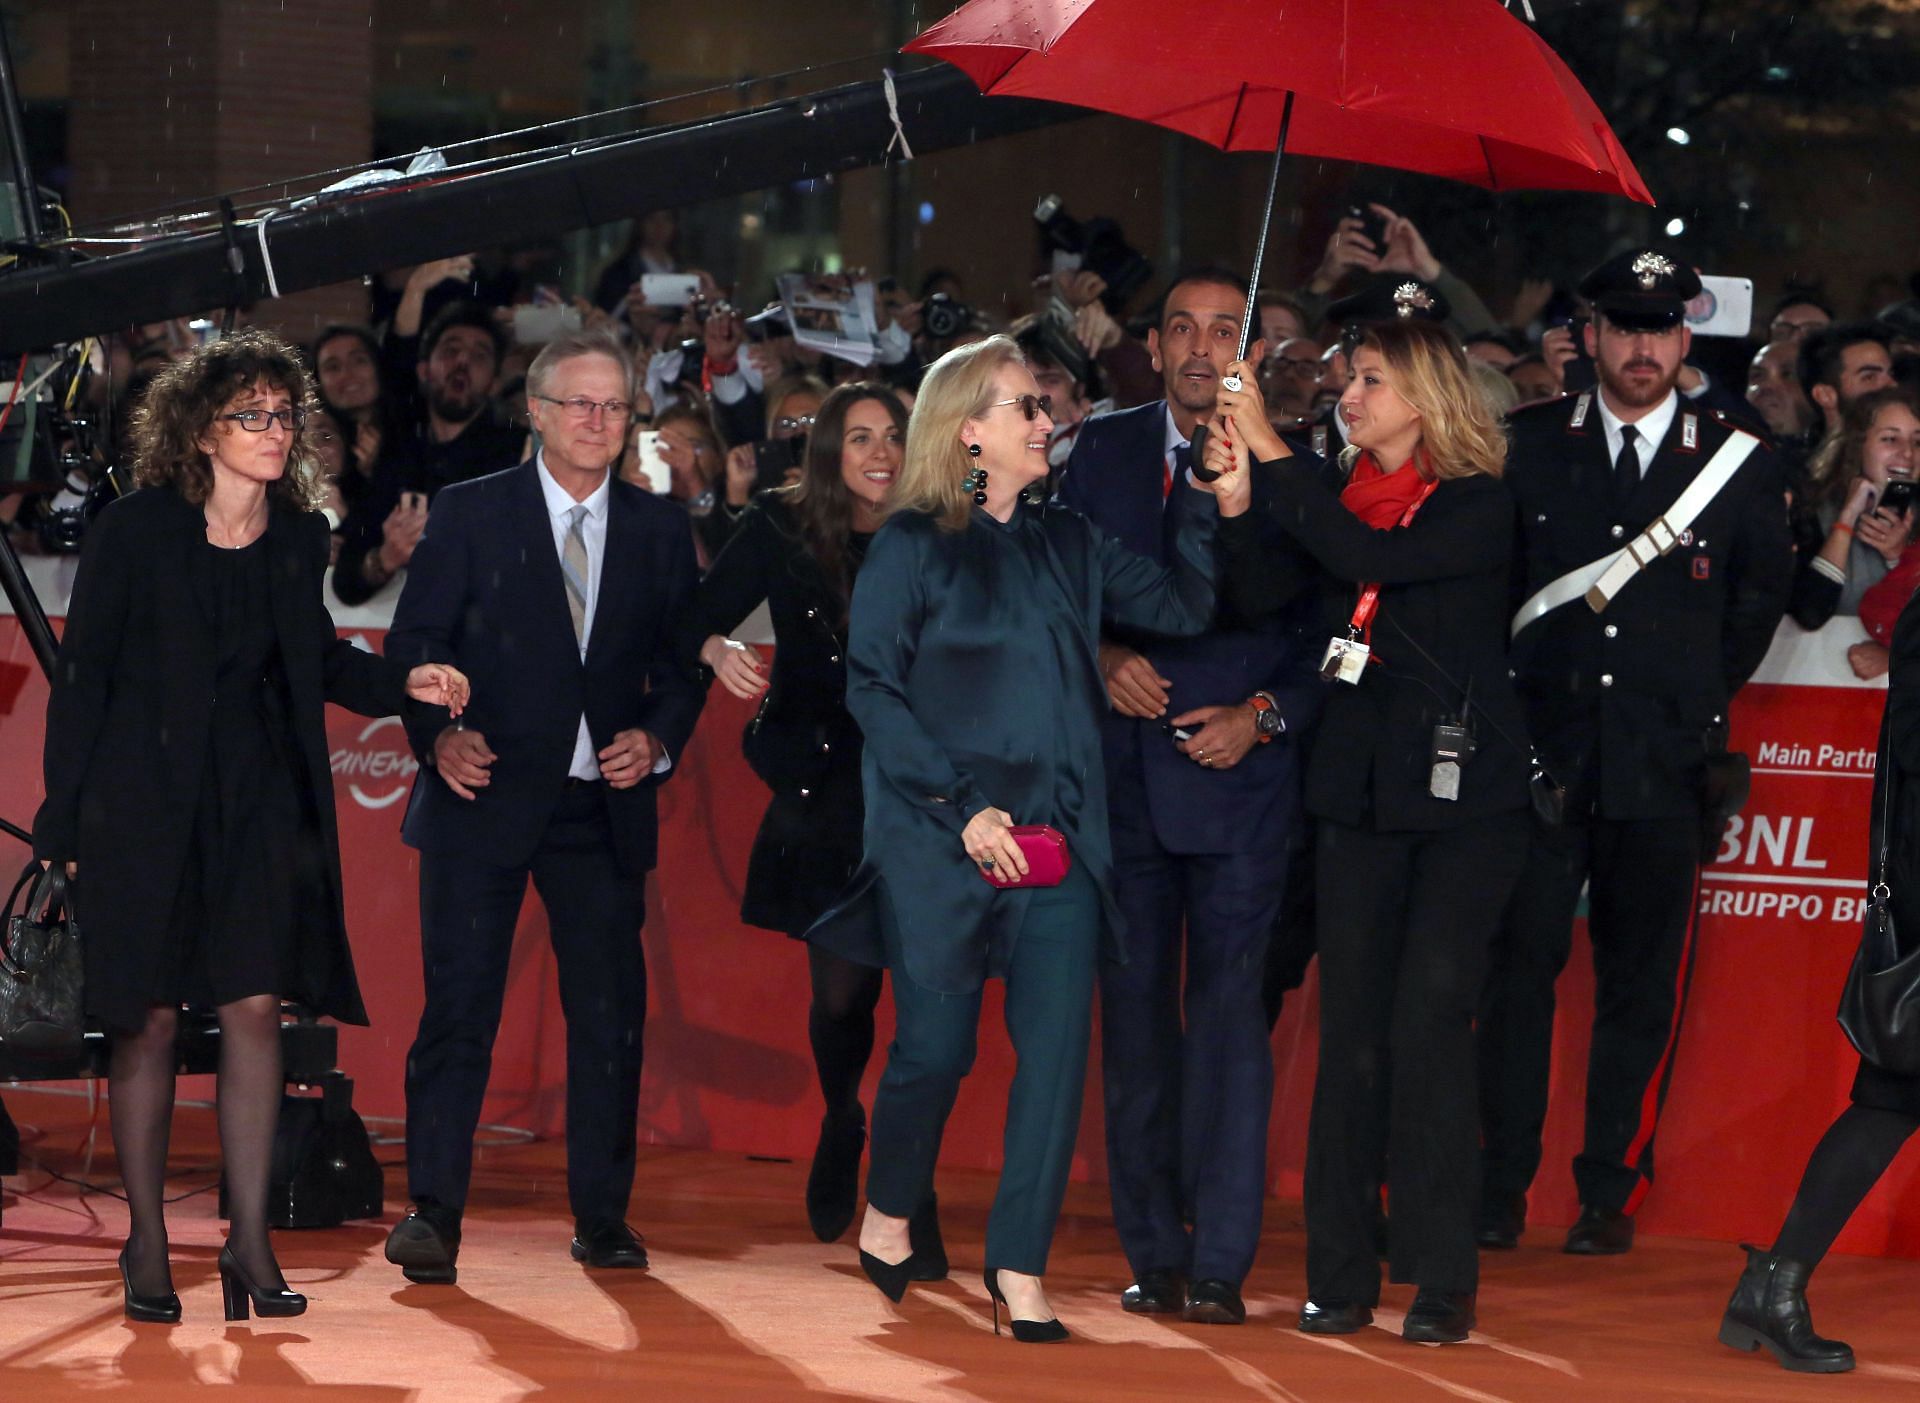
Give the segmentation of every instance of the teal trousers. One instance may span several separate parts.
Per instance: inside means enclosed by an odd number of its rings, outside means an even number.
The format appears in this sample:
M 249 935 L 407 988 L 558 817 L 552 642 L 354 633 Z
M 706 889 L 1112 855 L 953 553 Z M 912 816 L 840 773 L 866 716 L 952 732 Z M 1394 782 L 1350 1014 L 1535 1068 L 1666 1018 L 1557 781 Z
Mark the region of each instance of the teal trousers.
M 1043 1274 L 1069 1176 L 1084 1092 L 1101 913 L 1097 887 L 1078 866 L 1059 887 L 1002 893 L 996 900 L 1022 902 L 1026 908 L 1006 967 L 1005 1021 L 1018 1060 L 1008 1099 L 1002 1173 L 988 1223 L 986 1265 L 1034 1275 Z M 944 1129 L 962 1080 L 974 1064 L 982 991 L 948 996 L 914 983 L 891 946 L 888 952 L 896 1014 L 895 1034 L 872 1107 L 868 1199 L 876 1211 L 907 1218 L 930 1196 Z

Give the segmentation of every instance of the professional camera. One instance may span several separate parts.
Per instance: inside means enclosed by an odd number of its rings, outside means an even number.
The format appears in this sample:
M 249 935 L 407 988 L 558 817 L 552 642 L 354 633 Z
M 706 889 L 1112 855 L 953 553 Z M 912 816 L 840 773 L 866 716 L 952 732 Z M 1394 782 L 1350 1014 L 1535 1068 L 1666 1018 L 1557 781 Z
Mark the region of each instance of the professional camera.
M 1117 222 L 1106 218 L 1094 218 L 1083 223 L 1066 214 L 1060 196 L 1051 193 L 1040 200 L 1034 212 L 1044 255 L 1063 254 L 1078 260 L 1077 266 L 1097 274 L 1107 285 L 1101 299 L 1116 313 L 1136 290 L 1147 282 L 1153 271 L 1151 262 L 1127 243 Z
M 936 341 L 944 341 L 962 334 L 973 325 L 976 313 L 970 306 L 955 299 L 950 293 L 936 292 L 926 297 L 921 314 L 923 329 L 929 338 Z

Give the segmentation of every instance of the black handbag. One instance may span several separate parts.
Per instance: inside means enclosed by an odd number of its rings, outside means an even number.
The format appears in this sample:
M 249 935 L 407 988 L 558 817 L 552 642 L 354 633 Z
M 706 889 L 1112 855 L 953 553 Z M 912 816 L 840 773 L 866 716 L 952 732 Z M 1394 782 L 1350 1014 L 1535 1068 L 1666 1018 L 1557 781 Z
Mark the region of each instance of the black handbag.
M 1920 1077 L 1920 946 L 1902 956 L 1888 877 L 1897 765 L 1891 753 L 1888 720 L 1883 718 L 1878 755 L 1879 804 L 1873 823 L 1873 882 L 1863 923 L 1861 942 L 1842 992 L 1837 1019 L 1863 1060 L 1890 1073 Z
M 28 862 L 9 897 L 5 915 L 4 946 L 0 946 L 0 1041 L 13 1053 L 28 1055 L 66 1055 L 80 1048 L 83 1030 L 82 998 L 83 968 L 79 931 L 73 915 L 73 891 L 62 865 Z

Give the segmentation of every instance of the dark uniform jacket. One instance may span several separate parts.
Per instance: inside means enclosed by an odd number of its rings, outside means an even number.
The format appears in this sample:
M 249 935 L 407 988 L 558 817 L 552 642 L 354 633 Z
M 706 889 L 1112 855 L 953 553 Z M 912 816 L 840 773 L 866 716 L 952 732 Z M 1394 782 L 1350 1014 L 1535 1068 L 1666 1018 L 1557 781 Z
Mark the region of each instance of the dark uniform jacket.
M 168 951 L 169 921 L 191 846 L 213 727 L 212 711 L 219 642 L 210 587 L 194 556 L 207 549 L 205 512 L 170 488 L 146 488 L 110 505 L 89 529 L 52 681 L 45 740 L 45 800 L 34 822 L 34 853 L 44 861 L 79 862 L 87 1011 L 115 1027 L 138 1027 Z M 322 600 L 322 579 L 330 549 L 325 518 L 274 505 L 266 532 L 272 611 L 304 786 L 319 822 L 332 908 L 321 917 L 329 937 L 295 973 L 301 986 L 284 992 L 344 1022 L 366 1023 L 343 925 L 333 786 L 324 716 L 327 701 L 368 716 L 390 715 L 405 707 L 405 668 L 339 638 Z
M 1568 813 L 1627 820 L 1684 817 L 1701 811 L 1704 756 L 1720 746 L 1730 699 L 1762 661 L 1787 602 L 1794 568 L 1783 487 L 1771 454 L 1763 442 L 1694 522 L 1678 546 L 1635 576 L 1600 616 L 1577 600 L 1532 623 L 1513 643 L 1513 665 L 1534 741 L 1555 777 L 1568 787 Z M 1623 511 L 1613 507 L 1612 468 L 1596 390 L 1524 407 L 1512 415 L 1507 479 L 1518 503 L 1522 549 L 1515 581 L 1515 606 L 1554 579 L 1623 547 L 1667 509 L 1736 429 L 1730 422 L 1681 403 L 1664 440 L 1647 461 L 1639 488 Z

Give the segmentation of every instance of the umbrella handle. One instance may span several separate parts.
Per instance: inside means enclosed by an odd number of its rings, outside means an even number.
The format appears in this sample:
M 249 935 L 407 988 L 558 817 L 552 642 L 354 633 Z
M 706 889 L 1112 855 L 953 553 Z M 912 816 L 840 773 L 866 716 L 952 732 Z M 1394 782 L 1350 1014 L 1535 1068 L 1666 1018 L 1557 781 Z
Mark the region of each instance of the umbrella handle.
M 1285 94 L 1279 129 L 1271 164 L 1264 208 L 1247 288 L 1247 300 L 1242 322 L 1237 359 L 1243 361 L 1247 355 L 1256 323 L 1258 289 L 1277 188 L 1281 162 L 1285 149 L 1295 94 L 1290 90 Z M 1204 452 L 1210 428 L 1202 424 L 1197 426 L 1190 440 L 1192 461 L 1190 471 L 1197 481 L 1207 483 L 1217 480 L 1220 474 L 1204 467 Z

